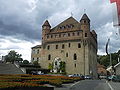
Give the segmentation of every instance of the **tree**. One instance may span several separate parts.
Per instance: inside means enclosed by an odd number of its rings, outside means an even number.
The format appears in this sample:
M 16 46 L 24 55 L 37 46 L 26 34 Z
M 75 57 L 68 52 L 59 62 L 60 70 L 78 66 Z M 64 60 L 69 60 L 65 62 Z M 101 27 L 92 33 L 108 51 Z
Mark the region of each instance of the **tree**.
M 101 55 L 103 56 L 98 55 L 98 62 L 103 65 L 107 67 L 110 65 L 110 55 Z M 118 62 L 118 58 L 120 53 L 120 49 L 117 53 L 111 53 L 111 57 L 112 63 L 113 66 L 117 64 Z
M 23 63 L 24 64 L 29 64 L 29 61 L 28 60 L 24 60 Z
M 33 64 L 33 65 L 38 66 L 39 66 L 39 65 L 38 61 L 34 61 Z
M 21 57 L 22 55 L 17 53 L 16 51 L 12 50 L 8 53 L 9 54 L 5 56 L 6 63 L 7 62 L 9 62 L 14 63 L 15 61 L 20 62 L 24 61 L 23 60 Z

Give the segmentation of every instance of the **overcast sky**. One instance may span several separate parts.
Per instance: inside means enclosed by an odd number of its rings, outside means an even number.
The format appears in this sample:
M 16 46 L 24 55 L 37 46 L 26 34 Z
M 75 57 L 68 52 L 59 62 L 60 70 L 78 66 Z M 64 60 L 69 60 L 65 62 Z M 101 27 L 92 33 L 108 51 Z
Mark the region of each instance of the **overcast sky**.
M 119 50 L 120 48 L 120 35 L 116 34 L 117 32 L 117 28 L 113 27 L 113 21 L 112 4 L 110 4 L 109 0 L 89 0 L 91 1 L 85 0 L 37 0 L 0 0 L 0 56 L 5 55 L 11 50 L 14 50 L 23 55 L 23 58 L 29 60 L 31 59 L 31 47 L 32 47 L 38 44 L 41 44 L 41 27 L 43 23 L 46 19 L 48 19 L 52 27 L 56 26 L 58 24 L 71 16 L 71 12 L 73 13 L 73 17 L 77 20 L 79 21 L 85 11 L 91 20 L 91 29 L 93 29 L 97 32 L 98 36 L 98 54 L 105 54 L 105 45 L 109 36 L 111 39 L 111 44 L 110 42 L 111 48 L 111 52 L 115 52 Z

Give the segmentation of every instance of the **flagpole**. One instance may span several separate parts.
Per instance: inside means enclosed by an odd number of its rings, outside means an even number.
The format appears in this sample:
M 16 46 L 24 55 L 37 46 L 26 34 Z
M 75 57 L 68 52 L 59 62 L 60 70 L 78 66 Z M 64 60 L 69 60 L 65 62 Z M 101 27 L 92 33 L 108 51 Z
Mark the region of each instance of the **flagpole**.
M 110 42 L 110 37 L 109 40 L 109 47 L 110 59 L 110 66 L 112 66 L 112 58 L 111 53 Z

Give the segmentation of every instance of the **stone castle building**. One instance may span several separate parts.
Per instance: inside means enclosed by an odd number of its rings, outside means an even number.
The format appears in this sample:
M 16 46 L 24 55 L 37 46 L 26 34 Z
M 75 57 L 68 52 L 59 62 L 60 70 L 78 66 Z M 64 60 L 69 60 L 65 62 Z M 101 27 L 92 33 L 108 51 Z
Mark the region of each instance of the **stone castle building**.
M 53 68 L 55 70 L 53 70 L 55 73 L 59 69 L 59 65 L 61 61 L 65 62 L 65 70 L 67 74 L 77 74 L 90 75 L 97 76 L 97 39 L 97 35 L 93 29 L 91 32 L 90 27 L 90 20 L 86 14 L 84 14 L 79 22 L 72 17 L 72 16 L 67 19 L 55 27 L 51 28 L 51 26 L 47 19 L 42 26 L 42 45 L 38 45 L 34 47 L 32 47 L 32 52 L 31 56 L 32 60 L 33 61 L 37 60 L 39 63 L 41 67 L 41 68 L 48 69 L 49 65 L 49 64 L 54 65 Z

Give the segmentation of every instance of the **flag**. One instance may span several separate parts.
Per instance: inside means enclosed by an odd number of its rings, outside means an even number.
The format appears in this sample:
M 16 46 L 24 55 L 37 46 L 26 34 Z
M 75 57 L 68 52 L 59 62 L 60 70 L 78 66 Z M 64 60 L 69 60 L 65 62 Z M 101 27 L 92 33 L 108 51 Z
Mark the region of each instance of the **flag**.
M 116 16 L 117 20 L 116 18 L 117 21 L 115 21 L 114 26 L 120 26 L 120 0 L 110 0 L 111 3 L 116 3 L 117 13 L 117 18 Z
M 110 0 L 111 3 L 113 3 L 117 1 L 118 0 Z
M 109 38 L 106 44 L 106 52 L 108 56 L 108 47 L 110 40 L 110 38 Z

